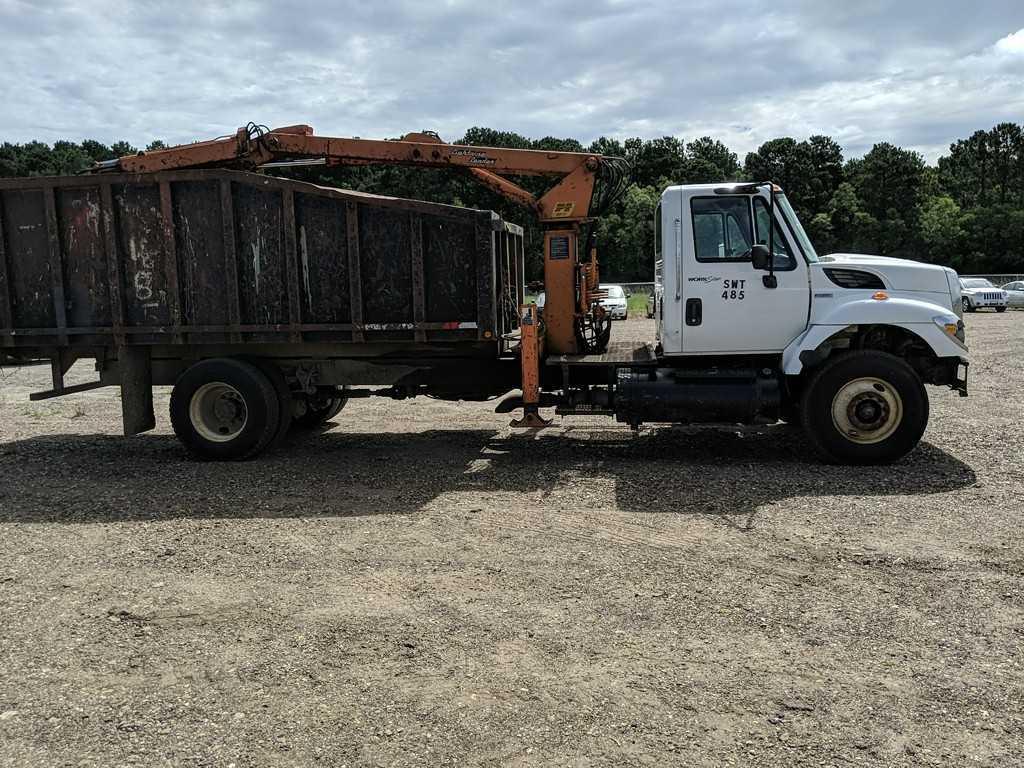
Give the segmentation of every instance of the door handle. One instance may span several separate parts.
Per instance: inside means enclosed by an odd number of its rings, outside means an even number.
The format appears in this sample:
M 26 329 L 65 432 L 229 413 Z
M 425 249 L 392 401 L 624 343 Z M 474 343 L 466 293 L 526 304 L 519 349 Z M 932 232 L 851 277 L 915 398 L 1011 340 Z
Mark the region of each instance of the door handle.
M 702 302 L 700 298 L 691 298 L 686 301 L 685 306 L 685 322 L 687 326 L 696 326 L 702 324 Z
M 675 263 L 675 302 L 680 301 L 682 297 L 682 267 L 681 226 L 681 219 L 675 218 L 673 227 L 674 229 L 675 247 L 674 251 Z

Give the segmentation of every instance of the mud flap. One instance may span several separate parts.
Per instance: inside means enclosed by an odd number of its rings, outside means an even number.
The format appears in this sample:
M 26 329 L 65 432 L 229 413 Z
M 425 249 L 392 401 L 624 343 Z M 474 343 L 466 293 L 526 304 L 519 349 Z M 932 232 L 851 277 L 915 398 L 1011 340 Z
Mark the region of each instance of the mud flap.
M 954 383 L 950 386 L 962 397 L 967 397 L 968 393 L 967 380 L 969 364 L 966 359 L 962 358 L 958 362 Z
M 151 430 L 155 427 L 155 416 L 153 407 L 152 372 L 149 347 L 122 347 L 118 351 L 122 407 L 123 429 L 125 437 Z

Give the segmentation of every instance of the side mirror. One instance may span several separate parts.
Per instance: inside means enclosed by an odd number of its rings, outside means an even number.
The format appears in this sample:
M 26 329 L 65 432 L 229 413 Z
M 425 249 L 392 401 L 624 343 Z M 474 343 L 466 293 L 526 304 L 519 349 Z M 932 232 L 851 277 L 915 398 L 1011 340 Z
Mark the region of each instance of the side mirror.
M 762 244 L 754 244 L 751 248 L 750 252 L 752 265 L 755 270 L 769 270 L 771 265 L 771 254 L 768 247 Z

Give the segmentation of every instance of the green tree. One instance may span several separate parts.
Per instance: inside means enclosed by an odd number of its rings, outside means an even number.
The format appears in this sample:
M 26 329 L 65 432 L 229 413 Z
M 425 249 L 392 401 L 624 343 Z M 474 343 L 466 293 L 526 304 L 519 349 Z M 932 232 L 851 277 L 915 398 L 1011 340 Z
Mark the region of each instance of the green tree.
M 962 224 L 962 212 L 956 202 L 949 196 L 935 196 L 926 199 L 921 205 L 920 216 L 920 235 L 930 261 L 947 264 L 960 268 L 963 256 L 962 249 L 964 232 Z
M 139 150 L 126 141 L 119 141 L 111 145 L 111 151 L 115 157 L 123 157 L 137 154 Z
M 58 141 L 53 146 L 51 152 L 51 163 L 54 173 L 58 175 L 74 175 L 92 166 L 93 162 L 91 157 L 82 149 L 81 145 L 65 141 Z
M 843 161 L 841 149 L 835 141 L 828 137 L 816 135 L 800 142 L 788 137 L 770 140 L 745 157 L 744 172 L 749 181 L 772 181 L 782 186 L 801 218 L 810 221 L 816 213 L 824 211 L 843 177 Z
M 863 158 L 846 164 L 846 177 L 853 186 L 862 209 L 876 224 L 873 239 L 876 251 L 882 255 L 915 255 L 920 245 L 918 233 L 918 217 L 923 187 L 925 163 L 920 154 L 885 143 L 878 143 Z
M 95 140 L 87 139 L 81 143 L 82 150 L 95 162 L 107 161 L 117 158 L 111 148 Z
M 738 180 L 740 176 L 740 168 L 736 154 L 731 151 L 721 142 L 705 136 L 686 144 L 681 181 L 685 183 L 711 183 Z
M 862 209 L 862 204 L 852 184 L 845 182 L 840 184 L 829 203 L 827 216 L 833 247 L 836 251 L 871 252 L 874 248 L 878 225 L 877 220 Z
M 600 137 L 591 143 L 587 151 L 596 154 L 612 157 L 625 157 L 625 149 L 622 143 L 618 140 L 605 137 Z
M 661 189 L 654 187 L 643 187 L 631 184 L 623 196 L 621 210 L 602 217 L 598 224 L 597 234 L 602 275 L 612 279 L 625 281 L 650 279 L 653 274 L 654 214 L 660 199 Z
M 985 206 L 996 203 L 1024 204 L 1024 129 L 1015 123 L 1001 123 L 987 131 L 977 131 L 968 138 L 951 144 L 949 155 L 939 159 L 938 168 L 943 186 L 962 207 Z
M 681 140 L 672 136 L 665 136 L 657 139 L 647 140 L 636 138 L 627 139 L 624 145 L 625 155 L 631 166 L 634 182 L 641 186 L 662 186 L 673 183 L 678 183 L 683 176 L 685 161 L 685 148 Z

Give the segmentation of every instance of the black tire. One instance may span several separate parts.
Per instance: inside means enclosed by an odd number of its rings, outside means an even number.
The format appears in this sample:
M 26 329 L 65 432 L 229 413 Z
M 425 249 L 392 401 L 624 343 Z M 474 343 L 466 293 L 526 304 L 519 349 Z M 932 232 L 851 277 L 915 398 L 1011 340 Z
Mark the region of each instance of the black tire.
M 916 446 L 925 431 L 929 415 L 929 398 L 920 377 L 904 360 L 885 352 L 867 350 L 842 354 L 829 360 L 815 373 L 804 391 L 800 412 L 801 422 L 812 446 L 829 462 L 849 464 L 881 464 L 893 462 L 904 456 Z
M 1006 311 L 1007 307 L 1004 306 L 1000 306 L 995 308 L 997 313 L 1002 313 Z
M 968 312 L 974 312 L 975 310 L 969 299 L 966 297 L 962 297 L 962 305 L 963 311 Z
M 270 360 L 263 358 L 247 358 L 246 360 L 259 368 L 273 385 L 278 398 L 279 410 L 279 424 L 274 436 L 265 448 L 272 449 L 278 446 L 284 439 L 292 425 L 293 421 L 292 403 L 293 395 L 279 366 Z
M 347 403 L 349 398 L 342 396 L 333 396 L 316 401 L 307 399 L 305 412 L 301 415 L 294 418 L 294 424 L 297 428 L 306 429 L 315 429 L 338 414 Z
M 279 396 L 271 380 L 259 367 L 248 361 L 231 358 L 217 358 L 198 362 L 183 373 L 174 386 L 170 400 L 170 417 L 175 434 L 192 455 L 203 460 L 241 460 L 253 457 L 269 445 L 277 433 L 280 421 Z M 221 436 L 215 439 L 209 436 L 217 433 Z

